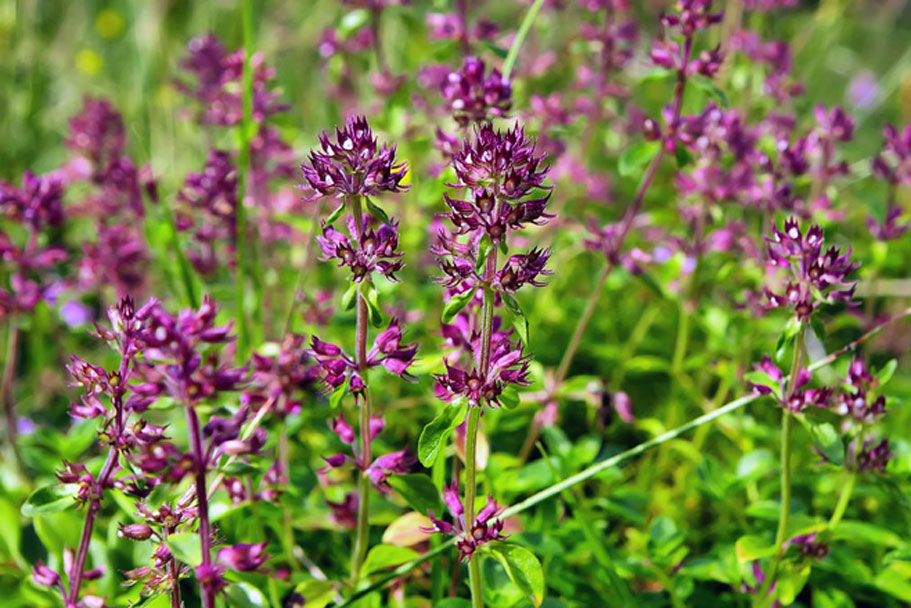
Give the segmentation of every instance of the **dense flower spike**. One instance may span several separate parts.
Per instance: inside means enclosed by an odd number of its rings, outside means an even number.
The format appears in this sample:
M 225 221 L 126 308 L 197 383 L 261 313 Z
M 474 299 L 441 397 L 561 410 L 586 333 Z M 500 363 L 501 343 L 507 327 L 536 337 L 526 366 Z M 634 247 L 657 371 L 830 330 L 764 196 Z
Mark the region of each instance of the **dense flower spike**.
M 463 126 L 472 123 L 480 123 L 496 117 L 504 117 L 511 107 L 511 89 L 509 81 L 495 68 L 485 77 L 486 66 L 483 61 L 475 57 L 466 57 L 460 70 L 451 72 L 446 78 L 441 87 L 442 94 L 450 108 L 456 121 Z
M 784 223 L 783 231 L 774 226 L 771 238 L 767 236 L 769 261 L 770 265 L 789 269 L 792 277 L 782 293 L 766 289 L 766 294 L 771 308 L 790 306 L 800 320 L 807 321 L 818 305 L 823 302 L 844 301 L 849 303 L 853 295 L 854 285 L 847 282 L 847 275 L 859 266 L 850 262 L 850 250 L 843 254 L 835 247 L 824 250 L 823 229 L 818 225 L 813 225 L 804 236 L 795 218 L 791 218 Z
M 312 340 L 310 352 L 322 369 L 321 380 L 330 391 L 348 381 L 348 389 L 357 399 L 366 385 L 366 380 L 354 358 L 348 356 L 336 345 L 325 342 L 314 336 Z M 402 344 L 403 336 L 401 327 L 396 319 L 392 319 L 386 330 L 377 336 L 372 347 L 367 354 L 365 362 L 365 369 L 382 365 L 389 372 L 409 380 L 415 379 L 407 370 L 414 362 L 417 351 L 416 344 Z
M 333 196 L 339 198 L 350 196 L 375 196 L 382 192 L 402 192 L 410 187 L 401 184 L 407 171 L 406 164 L 395 160 L 396 147 L 384 144 L 380 147 L 365 117 L 359 116 L 349 120 L 343 129 L 336 128 L 334 141 L 326 131 L 319 136 L 321 151 L 311 151 L 308 160 L 301 164 L 301 169 L 310 187 L 316 192 L 316 196 Z
M 212 274 L 217 268 L 221 256 L 215 247 L 221 243 L 225 244 L 228 259 L 233 261 L 238 199 L 238 180 L 236 167 L 230 153 L 222 150 L 210 150 L 204 170 L 200 173 L 192 173 L 187 176 L 185 185 L 178 195 L 178 199 L 183 205 L 176 218 L 177 228 L 182 231 L 193 229 L 193 237 L 198 249 L 187 255 L 198 271 L 203 274 Z
M 316 236 L 323 254 L 322 261 L 339 260 L 339 266 L 350 268 L 353 280 L 359 282 L 370 278 L 376 270 L 392 281 L 397 281 L 394 273 L 400 270 L 403 265 L 401 252 L 397 251 L 399 238 L 397 223 L 383 224 L 376 230 L 369 227 L 365 216 L 363 228 L 358 232 L 351 223 L 356 220 L 349 220 L 349 233 L 361 235 L 354 246 L 348 236 L 335 230 L 332 225 L 324 225 L 321 236 Z
M 430 518 L 433 524 L 431 531 L 458 537 L 456 544 L 462 561 L 467 561 L 471 559 L 473 554 L 483 545 L 495 541 L 503 540 L 508 537 L 502 533 L 503 523 L 501 519 L 492 520 L 500 510 L 499 505 L 489 495 L 487 505 L 479 511 L 470 530 L 466 530 L 465 510 L 458 492 L 458 485 L 455 481 L 452 485 L 446 487 L 442 497 L 452 516 L 453 524 L 435 518 L 432 512 Z
M 480 361 L 476 359 L 476 367 L 469 372 L 445 361 L 446 373 L 436 375 L 438 396 L 448 402 L 461 396 L 466 399 L 470 407 L 477 407 L 484 404 L 494 408 L 503 405 L 502 396 L 505 389 L 511 385 L 517 387 L 530 385 L 528 368 L 531 357 L 524 353 L 520 342 L 513 342 L 506 338 L 499 338 L 491 347 L 490 362 L 486 375 L 480 371 Z
M 783 408 L 795 413 L 802 412 L 808 405 L 822 408 L 829 407 L 834 390 L 829 388 L 811 388 L 807 387 L 812 378 L 811 372 L 806 369 L 801 369 L 791 391 L 787 391 L 784 374 L 768 357 L 764 357 L 760 363 L 754 366 L 759 374 L 755 381 L 749 382 L 750 386 L 760 394 L 773 396 Z
M 83 104 L 83 110 L 69 120 L 69 134 L 66 141 L 67 147 L 77 154 L 89 160 L 92 164 L 94 171 L 100 172 L 111 162 L 121 157 L 126 147 L 126 138 L 123 118 L 107 100 L 85 97 Z

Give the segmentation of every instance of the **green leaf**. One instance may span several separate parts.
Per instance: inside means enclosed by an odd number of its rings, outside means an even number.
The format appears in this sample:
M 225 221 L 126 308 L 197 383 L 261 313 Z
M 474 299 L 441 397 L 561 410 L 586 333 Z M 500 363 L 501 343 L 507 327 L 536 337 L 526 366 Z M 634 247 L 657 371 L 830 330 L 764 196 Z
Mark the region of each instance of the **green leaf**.
M 182 562 L 194 567 L 202 564 L 202 555 L 199 534 L 186 532 L 171 535 L 166 539 L 165 543 L 171 551 L 175 558 Z
M 798 418 L 808 431 L 815 446 L 825 457 L 829 461 L 838 466 L 842 465 L 844 462 L 845 451 L 843 442 L 841 437 L 832 425 L 828 422 L 818 423 L 811 421 L 804 416 L 797 416 Z
M 880 387 L 886 385 L 892 378 L 897 368 L 897 360 L 893 358 L 884 365 L 876 374 L 877 379 Z
M 509 577 L 529 598 L 535 606 L 541 606 L 545 592 L 544 574 L 540 563 L 533 553 L 524 547 L 514 544 L 502 542 L 489 545 L 489 553 L 503 565 Z
M 345 292 L 342 297 L 342 306 L 344 310 L 349 310 L 353 309 L 356 303 L 357 295 L 357 283 L 352 282 L 349 286 Z
M 342 399 L 347 393 L 350 380 L 350 377 L 346 377 L 345 381 L 330 394 L 329 401 L 330 408 L 334 410 L 340 407 Z
M 344 211 L 346 206 L 344 202 L 343 202 L 333 211 L 325 221 L 325 225 L 330 225 L 337 221 Z
M 392 223 L 390 219 L 383 209 L 375 204 L 369 197 L 365 197 L 366 201 L 366 205 L 369 212 L 377 219 L 384 223 L 384 224 L 391 225 Z
M 475 265 L 475 269 L 478 274 L 481 274 L 485 266 L 489 254 L 493 251 L 494 247 L 489 235 L 485 232 L 478 246 L 478 257 Z
M 342 18 L 339 25 L 339 34 L 344 38 L 346 38 L 368 23 L 371 15 L 367 9 L 358 8 L 346 13 Z
M 434 604 L 434 608 L 471 608 L 471 602 L 465 598 L 449 597 L 451 598 L 446 598 Z
M 638 84 L 653 82 L 658 82 L 672 78 L 677 74 L 673 71 L 662 67 L 655 67 L 647 72 L 639 79 Z
M 515 409 L 520 404 L 520 398 L 518 392 L 515 387 L 510 386 L 504 389 L 499 397 L 500 403 L 507 409 Z
M 763 558 L 772 556 L 775 552 L 775 546 L 759 536 L 753 535 L 747 535 L 739 538 L 736 542 L 735 547 L 735 551 L 737 558 L 740 563 L 744 563 Z
M 383 316 L 378 301 L 378 293 L 374 285 L 368 282 L 364 282 L 362 286 L 362 293 L 365 286 L 367 289 L 366 294 L 363 295 L 367 305 L 371 324 L 375 327 L 380 327 L 383 323 Z
M 420 555 L 414 550 L 406 547 L 382 544 L 373 547 L 369 552 L 363 564 L 363 572 L 369 574 L 388 567 L 397 566 L 401 564 L 412 560 Z
M 795 599 L 807 582 L 811 568 L 810 563 L 798 564 L 783 563 L 779 570 L 776 580 L 776 585 L 777 599 L 783 606 L 787 606 L 793 603 Z
M 517 332 L 524 346 L 528 347 L 529 335 L 529 326 L 528 321 L 520 305 L 513 295 L 505 292 L 501 292 L 501 296 L 504 303 L 507 308 L 513 315 L 513 325 Z
M 222 470 L 225 474 L 233 476 L 250 476 L 263 473 L 260 469 L 246 462 L 235 460 L 227 464 Z
M 333 585 L 330 581 L 310 580 L 299 584 L 295 588 L 295 592 L 303 597 L 304 601 L 304 605 L 308 608 L 323 608 L 333 601 L 334 589 Z
M 435 485 L 427 475 L 421 474 L 407 474 L 391 476 L 386 480 L 392 488 L 396 490 L 409 505 L 420 513 L 425 514 L 431 511 L 438 514 L 443 510 L 439 494 Z
M 421 463 L 426 467 L 431 467 L 436 460 L 444 442 L 449 435 L 464 419 L 468 409 L 468 404 L 464 400 L 460 400 L 444 407 L 438 416 L 424 427 L 418 440 L 418 456 Z
M 714 99 L 724 108 L 730 108 L 730 103 L 726 94 L 713 83 L 710 79 L 697 75 L 692 75 L 689 80 L 695 87 Z
M 908 571 L 898 562 L 891 562 L 889 566 L 878 573 L 874 582 L 877 588 L 895 597 L 904 602 L 911 602 L 911 578 Z
M 776 360 L 782 360 L 785 349 L 793 343 L 800 329 L 801 323 L 796 317 L 791 317 L 785 327 L 778 339 L 776 347 Z
M 660 149 L 660 142 L 656 141 L 643 141 L 635 144 L 626 149 L 620 157 L 618 164 L 618 170 L 621 176 L 625 177 L 632 175 L 639 169 L 651 161 L 658 153 Z
M 467 291 L 453 296 L 444 306 L 441 319 L 443 323 L 451 323 L 456 316 L 474 297 L 475 293 L 475 289 L 470 289 Z
M 37 489 L 30 495 L 20 509 L 22 515 L 28 517 L 59 512 L 68 509 L 74 505 L 74 490 L 59 484 L 55 484 Z

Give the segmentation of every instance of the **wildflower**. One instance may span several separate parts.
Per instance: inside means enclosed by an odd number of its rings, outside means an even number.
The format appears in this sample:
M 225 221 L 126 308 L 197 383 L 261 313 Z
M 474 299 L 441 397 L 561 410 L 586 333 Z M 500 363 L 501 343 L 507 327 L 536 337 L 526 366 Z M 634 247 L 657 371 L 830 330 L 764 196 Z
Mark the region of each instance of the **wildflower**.
M 340 267 L 349 267 L 354 281 L 359 282 L 371 277 L 374 271 L 378 271 L 391 281 L 397 281 L 394 273 L 402 268 L 401 252 L 396 251 L 399 239 L 397 223 L 384 224 L 377 230 L 369 229 L 366 216 L 355 247 L 346 235 L 337 231 L 330 225 L 323 226 L 323 236 L 316 236 L 323 254 L 322 262 L 338 258 Z M 353 234 L 357 233 L 353 228 L 349 231 Z
M 789 281 L 783 293 L 778 293 L 765 289 L 770 308 L 791 306 L 800 320 L 807 321 L 820 302 L 844 301 L 849 303 L 855 286 L 846 282 L 846 276 L 858 266 L 849 262 L 850 250 L 844 254 L 837 248 L 831 247 L 823 252 L 824 241 L 822 227 L 814 225 L 803 235 L 795 218 L 791 218 L 785 222 L 783 231 L 774 227 L 772 237 L 767 237 L 770 266 L 789 268 L 793 280 Z
M 403 335 L 401 327 L 396 319 L 392 319 L 386 329 L 377 336 L 372 347 L 367 354 L 363 367 L 367 369 L 381 365 L 389 372 L 409 380 L 415 379 L 407 370 L 413 364 L 418 348 L 415 344 L 402 344 Z M 349 379 L 349 389 L 357 397 L 366 385 L 366 379 L 356 361 L 347 355 L 336 345 L 325 342 L 314 336 L 311 343 L 311 353 L 323 370 L 321 380 L 330 389 L 336 388 Z
M 269 558 L 264 552 L 267 543 L 252 544 L 240 543 L 233 545 L 220 548 L 217 553 L 216 561 L 221 565 L 233 570 L 243 572 L 258 570 Z
M 811 406 L 822 408 L 830 407 L 834 389 L 828 388 L 811 388 L 807 387 L 812 378 L 810 370 L 805 368 L 799 370 L 793 389 L 788 393 L 783 372 L 767 357 L 763 357 L 762 361 L 754 366 L 757 373 L 752 376 L 756 381 L 750 381 L 749 385 L 760 394 L 773 396 L 783 408 L 795 413 L 802 412 L 806 407 Z
M 452 516 L 453 523 L 446 522 L 435 518 L 432 512 L 428 515 L 433 525 L 431 531 L 436 533 L 449 534 L 457 536 L 456 546 L 460 553 L 460 560 L 465 561 L 470 560 L 475 551 L 485 543 L 507 539 L 502 533 L 503 521 L 499 519 L 491 521 L 500 509 L 499 505 L 489 495 L 487 505 L 479 511 L 474 520 L 471 530 L 466 530 L 465 515 L 464 507 L 459 495 L 457 482 L 446 487 L 442 497 Z
M 410 188 L 401 184 L 406 174 L 406 164 L 395 160 L 396 146 L 379 145 L 365 117 L 359 116 L 349 120 L 343 129 L 336 128 L 334 142 L 325 131 L 319 137 L 321 151 L 311 151 L 308 161 L 301 164 L 301 169 L 310 187 L 317 192 L 315 196 L 374 196 L 384 191 L 401 192 Z
M 529 386 L 528 368 L 531 357 L 523 353 L 520 342 L 513 343 L 507 338 L 500 338 L 491 348 L 490 361 L 487 373 L 483 374 L 479 369 L 480 361 L 476 361 L 477 366 L 469 372 L 444 360 L 447 373 L 434 375 L 437 382 L 437 396 L 446 401 L 450 401 L 458 397 L 465 397 L 470 407 L 476 407 L 484 403 L 491 407 L 503 406 L 501 396 L 508 385 Z
M 472 122 L 478 123 L 506 115 L 511 106 L 511 88 L 508 79 L 504 78 L 498 70 L 494 69 L 485 77 L 485 63 L 476 57 L 466 57 L 461 68 L 457 71 L 450 72 L 441 87 L 442 95 L 449 105 L 455 119 L 460 125 L 464 126 Z

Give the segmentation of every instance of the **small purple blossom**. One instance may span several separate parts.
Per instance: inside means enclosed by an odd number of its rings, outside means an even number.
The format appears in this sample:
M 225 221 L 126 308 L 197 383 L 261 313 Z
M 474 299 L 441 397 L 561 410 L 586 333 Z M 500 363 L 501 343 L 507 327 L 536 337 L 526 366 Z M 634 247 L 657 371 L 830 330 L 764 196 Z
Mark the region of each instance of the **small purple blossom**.
M 523 352 L 520 342 L 512 342 L 507 338 L 501 338 L 491 346 L 490 360 L 487 373 L 483 375 L 477 366 L 469 371 L 445 361 L 446 373 L 434 375 L 437 382 L 437 396 L 448 402 L 460 397 L 466 398 L 470 407 L 479 407 L 482 403 L 492 407 L 502 406 L 501 396 L 507 385 L 526 386 L 530 385 L 528 368 L 531 357 Z M 476 361 L 478 367 L 481 363 Z
M 791 218 L 785 222 L 783 230 L 774 226 L 771 238 L 767 236 L 769 261 L 770 266 L 790 269 L 792 279 L 787 284 L 783 292 L 775 292 L 765 289 L 770 308 L 789 306 L 794 310 L 800 320 L 807 321 L 820 302 L 840 301 L 850 302 L 855 286 L 846 281 L 847 275 L 859 266 L 850 262 L 850 250 L 843 254 L 838 248 L 832 247 L 824 251 L 823 229 L 818 225 L 813 225 L 804 236 L 795 218 Z
M 448 104 L 456 121 L 463 126 L 472 123 L 480 123 L 496 117 L 504 117 L 511 107 L 511 87 L 509 81 L 495 68 L 485 77 L 485 62 L 475 57 L 467 57 L 458 71 L 450 72 L 441 86 L 442 95 Z
M 339 266 L 350 268 L 353 280 L 359 282 L 371 277 L 374 271 L 378 271 L 391 281 L 397 281 L 394 273 L 400 270 L 403 265 L 401 258 L 403 254 L 397 250 L 399 241 L 398 223 L 383 224 L 376 230 L 368 228 L 366 216 L 356 246 L 348 236 L 334 229 L 332 225 L 323 226 L 322 235 L 316 237 L 323 254 L 322 261 L 339 260 Z M 352 225 L 349 233 L 357 234 Z M 349 224 L 353 223 L 354 219 L 349 219 Z
M 406 164 L 395 160 L 396 147 L 384 144 L 380 147 L 365 117 L 359 116 L 349 120 L 341 130 L 336 127 L 334 141 L 326 131 L 319 135 L 320 151 L 312 150 L 307 161 L 301 164 L 301 169 L 308 184 L 316 193 L 315 197 L 326 196 L 342 197 L 351 196 L 374 196 L 382 192 L 401 192 L 410 188 L 401 184 L 407 171 Z
M 452 516 L 453 523 L 446 522 L 435 518 L 432 511 L 429 516 L 433 525 L 431 532 L 458 536 L 456 546 L 459 551 L 461 561 L 469 561 L 476 550 L 483 545 L 490 542 L 503 540 L 508 537 L 502 533 L 503 523 L 501 519 L 492 520 L 500 509 L 499 505 L 489 495 L 487 505 L 477 513 L 471 530 L 466 530 L 465 513 L 464 507 L 458 492 L 458 486 L 455 482 L 451 485 L 446 487 L 442 497 Z

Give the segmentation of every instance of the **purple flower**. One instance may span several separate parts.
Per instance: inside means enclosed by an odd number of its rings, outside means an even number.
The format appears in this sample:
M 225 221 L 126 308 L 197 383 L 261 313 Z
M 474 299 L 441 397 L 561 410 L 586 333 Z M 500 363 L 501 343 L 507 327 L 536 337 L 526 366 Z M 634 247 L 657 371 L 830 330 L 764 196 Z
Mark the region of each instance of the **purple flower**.
M 396 146 L 379 145 L 365 117 L 359 116 L 349 120 L 343 129 L 336 128 L 334 142 L 326 131 L 319 136 L 321 151 L 312 150 L 307 161 L 301 164 L 301 169 L 308 184 L 316 192 L 315 197 L 326 196 L 344 197 L 349 196 L 374 196 L 384 191 L 401 193 L 410 187 L 400 185 L 407 171 L 405 162 L 397 163 L 395 158 Z
M 772 237 L 767 237 L 770 265 L 789 269 L 792 277 L 782 293 L 765 289 L 770 308 L 791 306 L 800 320 L 807 321 L 819 303 L 839 300 L 849 303 L 855 286 L 846 282 L 847 275 L 859 266 L 849 262 L 850 250 L 843 254 L 835 246 L 823 251 L 824 241 L 822 227 L 813 224 L 804 237 L 795 218 L 791 218 L 785 222 L 783 231 L 774 226 Z
M 466 57 L 460 70 L 451 72 L 441 86 L 441 91 L 451 110 L 456 121 L 463 126 L 472 122 L 479 123 L 495 117 L 504 117 L 511 107 L 511 87 L 508 79 L 504 78 L 498 70 L 494 69 L 485 78 L 485 62 L 475 57 Z
M 453 524 L 434 518 L 432 511 L 429 516 L 433 525 L 432 532 L 458 536 L 456 546 L 460 553 L 460 560 L 469 561 L 474 553 L 481 545 L 494 541 L 504 540 L 508 537 L 502 534 L 503 521 L 499 519 L 490 522 L 500 509 L 499 505 L 489 495 L 487 505 L 478 512 L 473 523 L 471 530 L 466 530 L 463 504 L 459 496 L 457 483 L 453 482 L 452 486 L 447 486 L 442 497 L 452 516 Z
M 200 273 L 208 275 L 213 273 L 218 267 L 220 256 L 215 248 L 220 244 L 224 247 L 229 261 L 233 266 L 234 246 L 236 235 L 236 217 L 238 201 L 238 180 L 236 168 L 231 153 L 213 148 L 209 153 L 205 167 L 201 173 L 192 173 L 187 176 L 184 187 L 178 194 L 178 200 L 183 207 L 177 212 L 176 223 L 178 230 L 185 231 L 193 229 L 193 239 L 198 249 L 190 252 L 188 257 Z
M 52 588 L 58 585 L 60 581 L 60 576 L 53 570 L 39 560 L 33 568 L 32 575 L 32 579 L 36 584 Z
M 324 225 L 322 236 L 317 236 L 317 240 L 323 253 L 322 261 L 339 259 L 339 267 L 349 267 L 354 281 L 359 282 L 370 277 L 374 271 L 378 271 L 391 281 L 398 281 L 394 274 L 403 267 L 401 252 L 396 251 L 399 239 L 397 222 L 382 224 L 378 230 L 369 229 L 366 216 L 357 246 L 352 245 L 349 237 L 335 230 L 332 225 Z M 354 235 L 353 219 L 349 218 L 350 232 Z
M 509 293 L 515 293 L 518 289 L 527 284 L 537 287 L 542 287 L 548 285 L 537 278 L 540 276 L 554 274 L 549 270 L 544 268 L 549 258 L 550 250 L 533 249 L 526 254 L 519 254 L 511 256 L 503 267 L 497 272 L 495 284 L 503 291 Z
M 100 172 L 104 168 L 112 161 L 122 156 L 126 146 L 125 128 L 122 116 L 107 100 L 84 97 L 82 111 L 69 120 L 69 132 L 66 142 L 68 148 L 91 162 L 96 172 Z
M 251 360 L 252 368 L 251 386 L 244 396 L 252 402 L 265 403 L 271 400 L 273 404 L 272 411 L 281 417 L 300 412 L 303 405 L 302 397 L 305 390 L 309 389 L 317 381 L 319 370 L 310 360 L 310 354 L 305 345 L 305 337 L 299 334 L 289 333 L 282 342 L 279 352 L 274 358 L 254 353 Z
M 252 544 L 241 543 L 220 548 L 217 553 L 216 560 L 218 564 L 233 570 L 243 572 L 258 570 L 270 557 L 263 552 L 267 544 L 267 543 Z
M 862 441 L 855 439 L 848 445 L 845 465 L 848 469 L 860 472 L 867 472 L 874 471 L 882 474 L 894 455 L 890 447 L 889 439 L 882 439 L 877 443 L 872 439 L 867 438 Z
M 500 398 L 507 385 L 526 386 L 530 385 L 528 367 L 531 357 L 523 353 L 520 342 L 511 342 L 508 338 L 500 337 L 491 347 L 490 360 L 486 377 L 476 367 L 469 372 L 444 360 L 447 373 L 434 375 L 437 382 L 437 396 L 448 402 L 459 397 L 466 398 L 470 407 L 476 407 L 484 403 L 491 407 L 498 407 L 502 405 Z M 476 360 L 478 367 L 480 362 Z
M 196 99 L 200 106 L 200 119 L 203 124 L 228 126 L 240 124 L 243 116 L 243 108 L 241 92 L 241 82 L 244 59 L 244 49 L 229 54 L 222 43 L 211 33 L 190 40 L 187 56 L 181 61 L 180 67 L 192 77 L 176 81 L 174 86 L 183 93 Z M 286 110 L 288 106 L 277 101 L 277 95 L 269 90 L 275 71 L 264 63 L 262 56 L 258 54 L 250 58 L 253 75 L 253 119 L 258 123 L 264 122 L 270 115 Z
M 499 201 L 515 202 L 529 194 L 532 190 L 540 188 L 550 189 L 542 185 L 549 169 L 540 166 L 545 156 L 536 154 L 534 141 L 525 136 L 525 130 L 516 123 L 513 128 L 503 131 L 494 128 L 492 124 L 486 123 L 475 127 L 474 138 L 464 142 L 453 158 L 453 165 L 461 186 L 468 187 L 474 191 L 491 190 L 491 194 Z
M 756 382 L 751 381 L 747 383 L 757 392 L 762 395 L 770 395 L 774 397 L 781 407 L 796 413 L 800 412 L 809 406 L 824 408 L 830 407 L 834 389 L 828 388 L 811 388 L 807 387 L 812 378 L 810 369 L 800 369 L 792 391 L 788 394 L 784 374 L 768 357 L 763 357 L 762 362 L 753 366 L 760 375 Z
M 418 348 L 415 344 L 402 344 L 403 337 L 401 327 L 396 319 L 392 319 L 388 327 L 377 336 L 371 349 L 367 354 L 365 368 L 382 365 L 389 372 L 409 380 L 415 379 L 407 370 L 413 364 Z M 357 397 L 362 392 L 366 382 L 354 359 L 345 354 L 338 346 L 325 342 L 314 336 L 311 343 L 311 353 L 322 368 L 323 374 L 321 379 L 330 390 L 342 385 L 349 378 L 349 390 Z

